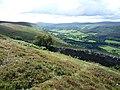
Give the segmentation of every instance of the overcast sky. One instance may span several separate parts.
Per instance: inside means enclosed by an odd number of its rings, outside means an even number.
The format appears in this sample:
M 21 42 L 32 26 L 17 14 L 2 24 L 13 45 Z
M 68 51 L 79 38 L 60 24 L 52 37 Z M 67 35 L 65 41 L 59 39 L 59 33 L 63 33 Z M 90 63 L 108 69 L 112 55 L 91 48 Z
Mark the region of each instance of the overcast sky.
M 39 22 L 56 23 L 60 23 L 77 22 L 91 22 L 108 21 L 120 21 L 120 0 L 0 0 L 0 20 L 9 21 L 20 21 L 35 22 Z

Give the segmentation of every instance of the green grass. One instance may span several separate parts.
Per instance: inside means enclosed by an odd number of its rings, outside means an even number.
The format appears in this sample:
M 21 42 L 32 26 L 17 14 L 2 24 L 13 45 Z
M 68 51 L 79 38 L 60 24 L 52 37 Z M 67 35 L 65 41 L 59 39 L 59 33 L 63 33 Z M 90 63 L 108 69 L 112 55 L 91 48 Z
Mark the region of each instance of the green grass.
M 78 39 L 80 38 L 71 37 L 67 37 L 67 39 L 71 39 L 71 40 L 83 42 L 83 40 Z
M 74 30 L 58 30 L 57 32 L 65 34 L 67 33 L 74 32 Z M 55 31 L 56 31 L 56 30 L 55 29 Z
M 89 63 L 84 61 L 73 58 L 69 56 L 66 56 L 62 54 L 52 52 L 45 50 L 39 49 L 28 43 L 20 41 L 15 41 L 8 38 L 3 37 L 5 36 L 0 36 L 0 90 L 14 90 L 21 89 L 40 90 L 119 90 L 120 86 L 120 73 L 119 71 L 104 67 L 98 64 L 93 63 Z
M 113 40 L 105 40 L 106 43 L 111 43 L 116 44 L 120 44 L 120 42 Z
M 34 44 L 23 41 L 17 40 L 12 40 L 17 43 L 28 47 L 32 47 L 38 49 L 46 49 L 46 47 L 42 46 L 38 46 Z
M 30 42 L 33 42 L 35 38 L 35 36 L 44 35 L 48 35 L 48 33 L 39 28 L 35 27 L 24 26 L 22 25 L 7 23 L 1 23 L 0 26 L 0 34 L 7 36 L 14 39 L 19 39 Z M 66 43 L 59 39 L 51 35 L 50 36 L 52 37 L 54 44 L 58 44 L 59 46 L 59 44 L 66 45 Z
M 120 48 L 117 48 L 109 46 L 100 46 L 100 48 L 101 48 L 107 51 L 107 52 L 120 55 Z
M 61 34 L 70 35 L 77 36 L 75 35 L 79 36 L 77 35 L 84 37 L 88 36 L 87 35 L 79 31 L 75 30 L 49 30 L 52 32 L 54 33 L 52 34 L 56 33 Z
M 56 33 L 53 32 L 54 35 L 57 35 L 62 34 L 66 36 L 63 38 L 70 39 L 76 41 L 84 42 L 84 38 L 88 36 L 89 35 L 96 35 L 96 33 L 91 33 L 85 34 L 79 31 L 75 30 L 58 30 L 60 31 L 55 31 Z M 92 42 L 92 43 L 97 41 L 93 40 L 89 40 L 86 42 Z M 60 33 L 57 33 L 58 32 Z
M 92 42 L 93 43 L 97 41 L 93 40 L 88 40 L 88 42 Z
M 90 32 L 88 33 L 84 33 L 80 31 L 76 30 L 50 30 L 50 34 L 51 33 L 54 35 L 59 37 L 60 36 L 61 37 L 61 35 L 65 35 L 61 38 L 67 39 L 70 39 L 76 41 L 85 42 L 89 42 L 94 43 L 97 41 L 93 40 L 89 39 L 91 40 L 84 39 L 90 35 L 96 35 L 97 33 Z
M 51 33 L 54 35 L 59 37 L 60 36 L 61 37 L 61 35 L 65 35 L 61 38 L 67 39 L 70 39 L 76 41 L 84 42 L 84 40 L 81 40 L 84 38 L 88 36 L 88 34 L 85 34 L 79 31 L 75 30 L 50 30 L 50 34 Z

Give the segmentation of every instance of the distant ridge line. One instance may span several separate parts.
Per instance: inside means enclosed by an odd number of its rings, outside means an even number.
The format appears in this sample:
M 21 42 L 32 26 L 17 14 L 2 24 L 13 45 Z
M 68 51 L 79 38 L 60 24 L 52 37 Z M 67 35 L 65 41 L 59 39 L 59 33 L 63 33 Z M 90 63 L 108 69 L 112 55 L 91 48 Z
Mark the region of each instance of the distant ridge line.
M 33 27 L 32 26 L 33 23 L 25 22 L 17 22 L 5 21 L 0 21 L 0 23 L 6 23 L 17 24 L 27 26 Z

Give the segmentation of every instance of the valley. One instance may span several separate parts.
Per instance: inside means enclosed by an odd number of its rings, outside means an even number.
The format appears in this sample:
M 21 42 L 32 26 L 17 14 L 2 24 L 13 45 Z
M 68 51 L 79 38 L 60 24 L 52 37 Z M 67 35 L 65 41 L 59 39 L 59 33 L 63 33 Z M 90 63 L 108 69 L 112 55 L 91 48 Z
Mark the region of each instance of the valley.
M 87 49 L 101 52 L 106 53 L 112 54 L 118 56 L 120 55 L 120 48 L 119 50 L 120 46 L 120 23 L 108 22 L 110 23 L 105 22 L 101 23 L 73 23 L 54 24 L 50 25 L 48 24 L 47 26 L 43 26 L 38 23 L 38 25 L 44 28 L 45 30 L 46 31 L 55 36 L 72 45 L 73 46 L 75 47 L 73 48 Z M 110 50 L 107 49 L 109 46 Z
M 120 0 L 0 0 L 0 90 L 120 90 Z
M 77 30 L 72 30 L 74 29 L 68 30 L 47 30 L 41 26 L 39 27 L 35 24 L 27 23 L 25 22 L 21 24 L 21 22 L 0 22 L 0 89 L 3 90 L 80 90 L 115 90 L 119 90 L 120 86 L 120 70 L 119 45 L 119 39 L 120 38 L 116 37 L 114 39 L 106 37 L 105 38 L 102 42 L 98 42 L 96 36 L 98 33 L 94 32 L 90 32 L 88 33 Z M 92 35 L 92 36 L 94 38 L 88 37 Z M 90 47 L 91 44 L 91 49 Z

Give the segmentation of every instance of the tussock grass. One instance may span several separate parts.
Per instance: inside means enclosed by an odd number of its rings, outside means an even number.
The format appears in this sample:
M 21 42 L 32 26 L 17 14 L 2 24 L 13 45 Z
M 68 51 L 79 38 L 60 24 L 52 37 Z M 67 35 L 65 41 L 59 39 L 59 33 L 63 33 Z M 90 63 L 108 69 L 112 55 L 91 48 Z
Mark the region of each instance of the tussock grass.
M 0 36 L 0 89 L 3 90 L 14 90 L 18 89 L 43 90 L 119 90 L 120 88 L 120 72 L 112 70 L 109 68 L 104 67 L 98 64 L 93 63 L 89 63 L 81 60 L 75 59 L 69 56 L 66 56 L 62 54 L 51 52 L 49 51 L 36 48 L 33 46 L 30 47 L 25 44 L 22 44 L 10 39 L 4 39 Z

